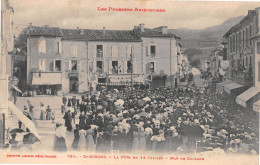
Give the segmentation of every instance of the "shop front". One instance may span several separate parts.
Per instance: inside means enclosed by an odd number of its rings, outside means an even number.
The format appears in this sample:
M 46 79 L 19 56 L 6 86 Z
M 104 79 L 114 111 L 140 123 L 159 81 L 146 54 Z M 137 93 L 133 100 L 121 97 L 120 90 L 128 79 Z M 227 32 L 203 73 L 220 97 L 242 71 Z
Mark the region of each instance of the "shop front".
M 32 82 L 31 87 L 33 90 L 33 96 L 40 95 L 54 95 L 61 96 L 62 94 L 61 90 L 62 88 L 62 83 L 61 72 L 32 72 Z

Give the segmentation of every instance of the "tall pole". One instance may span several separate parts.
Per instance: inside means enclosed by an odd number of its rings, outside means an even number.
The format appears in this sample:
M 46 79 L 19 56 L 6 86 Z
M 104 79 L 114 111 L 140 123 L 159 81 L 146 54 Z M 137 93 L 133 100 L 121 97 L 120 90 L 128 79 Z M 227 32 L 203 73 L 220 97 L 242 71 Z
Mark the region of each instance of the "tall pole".
M 131 65 L 132 63 L 131 70 L 131 94 L 133 97 L 133 47 L 131 47 Z

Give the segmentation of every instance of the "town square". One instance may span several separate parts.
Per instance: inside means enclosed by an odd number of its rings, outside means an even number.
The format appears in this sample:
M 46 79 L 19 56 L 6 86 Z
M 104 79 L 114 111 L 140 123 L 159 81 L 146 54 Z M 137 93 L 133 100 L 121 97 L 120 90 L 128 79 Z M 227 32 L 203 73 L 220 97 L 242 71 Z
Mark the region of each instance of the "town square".
M 95 21 L 99 16 L 92 15 L 89 24 L 76 25 L 72 23 L 51 22 L 52 18 L 47 16 L 41 18 L 25 11 L 25 7 L 16 0 L 4 0 L 2 4 L 1 58 L 0 79 L 1 84 L 0 107 L 0 144 L 1 150 L 13 152 L 25 151 L 30 152 L 50 151 L 60 153 L 72 152 L 85 153 L 100 153 L 102 158 L 111 153 L 122 154 L 156 154 L 160 155 L 148 158 L 159 160 L 162 154 L 183 154 L 216 153 L 223 155 L 259 155 L 260 74 L 260 8 L 257 3 L 242 7 L 238 4 L 240 13 L 229 15 L 218 24 L 207 25 L 199 30 L 180 28 L 168 21 L 162 22 L 155 21 L 149 22 L 150 15 L 165 14 L 169 11 L 167 7 L 160 6 L 138 7 L 139 12 L 134 12 L 141 22 L 130 21 L 124 26 L 117 22 L 111 29 L 110 23 Z M 123 20 L 127 14 L 133 12 L 119 9 L 135 9 L 134 5 L 117 7 L 110 7 L 104 4 L 100 6 L 92 8 L 100 17 L 109 13 L 118 18 L 113 13 L 121 12 Z M 68 12 L 79 13 L 85 4 L 71 5 Z M 190 156 L 188 160 L 197 161 L 205 158 Z M 68 16 L 67 21 L 77 21 L 76 18 Z M 25 12 L 29 17 L 24 17 L 16 13 Z M 49 9 L 47 3 L 38 2 Z M 59 16 L 53 13 L 53 19 Z M 40 7 L 36 4 L 32 4 L 35 8 Z M 64 2 L 59 5 L 67 6 Z M 112 13 L 108 10 L 117 10 Z M 229 3 L 234 5 L 239 2 Z M 128 159 L 127 155 L 122 159 Z M 229 2 L 218 2 L 224 4 Z

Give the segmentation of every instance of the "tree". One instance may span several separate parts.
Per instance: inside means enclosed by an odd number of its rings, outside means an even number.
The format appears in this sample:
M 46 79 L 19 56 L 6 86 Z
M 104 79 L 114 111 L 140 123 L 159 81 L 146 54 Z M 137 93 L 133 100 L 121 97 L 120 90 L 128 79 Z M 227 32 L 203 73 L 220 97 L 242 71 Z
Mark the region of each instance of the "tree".
M 198 58 L 194 60 L 189 64 L 192 66 L 198 68 L 200 67 L 200 59 Z
M 192 62 L 192 57 L 196 55 L 199 55 L 203 53 L 200 49 L 194 48 L 189 48 L 185 50 L 184 49 L 183 54 L 187 55 L 187 56 L 190 62 L 191 60 Z
M 17 39 L 15 39 L 14 46 L 16 48 L 18 48 L 22 50 L 22 51 L 26 51 L 27 43 L 28 31 L 28 27 L 27 27 L 22 30 L 22 31 L 19 35 Z

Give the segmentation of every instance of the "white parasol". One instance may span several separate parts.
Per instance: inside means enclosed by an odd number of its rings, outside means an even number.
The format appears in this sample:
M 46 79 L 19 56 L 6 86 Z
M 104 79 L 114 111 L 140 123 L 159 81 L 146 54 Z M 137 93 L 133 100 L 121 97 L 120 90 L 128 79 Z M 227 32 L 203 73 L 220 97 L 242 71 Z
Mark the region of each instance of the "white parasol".
M 124 100 L 120 99 L 118 99 L 114 104 L 118 106 L 123 106 L 124 104 Z
M 147 102 L 152 100 L 148 97 L 146 97 L 142 99 L 144 100 L 142 101 L 146 101 Z

